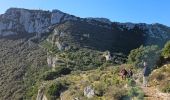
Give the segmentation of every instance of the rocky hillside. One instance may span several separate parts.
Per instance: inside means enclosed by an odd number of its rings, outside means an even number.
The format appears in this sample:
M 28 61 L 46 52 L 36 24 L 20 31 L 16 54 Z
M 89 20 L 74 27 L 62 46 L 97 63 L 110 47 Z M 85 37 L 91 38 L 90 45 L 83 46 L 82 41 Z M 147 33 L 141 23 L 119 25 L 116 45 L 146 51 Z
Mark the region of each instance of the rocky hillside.
M 131 23 L 124 23 L 112 22 L 108 19 L 104 18 L 81 18 L 71 15 L 62 12 L 58 10 L 49 11 L 35 10 L 31 10 L 19 8 L 9 8 L 5 13 L 0 15 L 0 59 L 0 100 L 20 100 L 27 99 L 36 98 L 41 82 L 47 83 L 41 80 L 42 76 L 46 80 L 50 79 L 49 84 L 52 84 L 50 82 L 63 75 L 63 70 L 69 70 L 77 72 L 81 73 L 82 70 L 86 70 L 87 72 L 92 69 L 94 70 L 100 67 L 108 66 L 108 64 L 113 64 L 112 62 L 107 62 L 103 60 L 103 51 L 107 51 L 108 55 L 106 53 L 106 58 L 109 59 L 111 54 L 116 54 L 119 56 L 112 56 L 116 62 L 114 64 L 122 64 L 121 62 L 125 62 L 125 58 L 123 54 L 128 54 L 130 50 L 138 47 L 141 45 L 149 45 L 154 44 L 159 45 L 161 48 L 167 40 L 170 40 L 170 28 L 164 25 L 158 24 L 147 24 L 141 23 L 137 24 Z M 50 89 L 48 94 L 56 96 L 55 91 L 51 91 Z M 117 84 L 116 78 L 111 80 L 112 84 Z M 73 77 L 69 75 L 66 77 L 70 77 L 74 79 L 74 72 Z M 61 67 L 61 69 L 56 71 L 57 67 Z M 52 65 L 47 68 L 47 64 Z M 53 70 L 50 68 L 54 66 Z M 67 69 L 64 67 L 70 67 Z M 100 79 L 103 81 L 106 79 Z M 53 90 L 53 84 L 51 89 Z M 77 76 L 78 78 L 82 77 Z M 102 70 L 100 73 L 102 74 Z M 117 70 L 116 76 L 118 72 Z M 118 80 L 118 82 L 122 80 Z M 59 86 L 62 84 L 58 84 Z M 58 87 L 54 85 L 54 87 Z
M 23 34 L 33 34 L 40 38 L 44 33 L 53 33 L 55 38 L 53 42 L 57 42 L 59 46 L 60 45 L 65 45 L 70 46 L 74 45 L 82 47 L 86 47 L 95 49 L 100 50 L 109 50 L 115 52 L 120 52 L 127 53 L 132 49 L 139 47 L 140 45 L 144 45 L 157 44 L 161 46 L 163 44 L 168 40 L 170 39 L 170 28 L 166 26 L 159 24 L 147 24 L 141 23 L 137 24 L 129 23 L 123 23 L 111 22 L 110 20 L 103 18 L 81 18 L 71 15 L 62 12 L 58 10 L 48 11 L 36 10 L 32 10 L 16 8 L 9 8 L 4 14 L 0 15 L 0 33 L 1 37 L 10 35 Z
M 37 46 L 38 45 L 27 41 L 28 40 L 24 38 L 16 40 L 8 39 L 4 38 L 6 39 L 0 39 L 0 45 L 1 43 L 0 52 L 0 100 L 20 100 L 24 99 L 25 91 L 31 86 L 34 84 L 39 75 L 42 71 L 47 66 L 46 61 L 46 52 L 42 49 Z
M 117 23 L 113 23 L 110 25 L 105 23 L 97 22 L 90 22 L 90 23 L 86 21 L 66 21 L 56 26 L 53 32 L 52 31 L 53 35 L 50 40 L 52 41 L 50 42 L 55 42 L 56 46 L 60 49 L 62 48 L 61 46 L 65 47 L 72 46 L 76 46 L 89 48 L 97 50 L 102 51 L 108 50 L 114 52 L 120 52 L 127 53 L 131 50 L 140 46 L 141 45 L 147 45 L 156 44 L 160 46 L 162 46 L 170 37 L 169 30 L 170 28 L 167 27 L 159 24 L 150 25 L 144 24 L 130 24 L 126 23 L 126 24 Z M 159 27 L 163 27 L 162 29 Z

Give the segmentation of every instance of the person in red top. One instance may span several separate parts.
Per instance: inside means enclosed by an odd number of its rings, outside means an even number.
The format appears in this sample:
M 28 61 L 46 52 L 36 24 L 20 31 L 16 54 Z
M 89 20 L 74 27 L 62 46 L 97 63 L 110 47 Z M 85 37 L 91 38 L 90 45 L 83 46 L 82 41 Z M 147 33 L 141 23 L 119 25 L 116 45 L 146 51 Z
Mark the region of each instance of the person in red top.
M 120 72 L 121 77 L 122 79 L 126 79 L 126 78 L 128 74 L 128 73 L 124 67 Z

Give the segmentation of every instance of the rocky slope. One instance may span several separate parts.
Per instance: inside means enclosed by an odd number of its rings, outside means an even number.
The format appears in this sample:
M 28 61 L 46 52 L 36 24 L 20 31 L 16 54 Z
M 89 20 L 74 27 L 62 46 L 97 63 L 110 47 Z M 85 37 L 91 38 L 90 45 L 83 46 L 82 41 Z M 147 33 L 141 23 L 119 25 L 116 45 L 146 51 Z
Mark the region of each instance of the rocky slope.
M 97 50 L 101 51 L 105 51 L 108 50 L 112 52 L 119 52 L 127 54 L 131 50 L 140 46 L 141 45 L 154 45 L 152 44 L 158 45 L 162 47 L 166 41 L 170 39 L 170 28 L 166 26 L 159 24 L 147 25 L 149 24 L 142 24 L 122 23 L 116 23 L 108 24 L 101 22 L 100 22 L 93 20 L 93 22 L 83 21 L 78 20 L 76 21 L 67 21 L 60 24 L 54 27 L 53 34 L 48 40 L 52 42 L 60 49 L 66 48 L 72 46 L 83 47 Z
M 142 23 L 138 24 L 130 23 L 125 23 L 111 22 L 110 20 L 103 18 L 81 18 L 71 15 L 62 12 L 58 10 L 48 11 L 36 10 L 32 10 L 17 8 L 9 8 L 4 14 L 0 15 L 0 43 L 1 47 L 0 58 L 0 76 L 0 99 L 5 100 L 19 100 L 25 99 L 25 94 L 29 98 L 38 92 L 33 90 L 39 76 L 47 69 L 47 58 L 46 51 L 38 44 L 39 42 L 34 43 L 33 40 L 36 38 L 42 39 L 46 38 L 47 42 L 51 43 L 54 48 L 61 51 L 68 50 L 74 48 L 84 48 L 93 49 L 95 53 L 108 50 L 112 53 L 119 52 L 126 54 L 131 50 L 140 46 L 141 45 L 147 45 L 156 44 L 161 47 L 166 41 L 170 39 L 170 28 L 166 26 L 159 24 L 146 24 Z M 67 63 L 75 64 L 82 64 L 81 67 L 83 68 L 85 64 L 91 67 L 93 63 L 98 67 L 96 63 L 97 59 L 91 59 L 96 57 L 90 53 L 93 53 L 84 51 L 78 52 L 78 57 L 74 54 L 74 50 L 72 52 L 61 52 L 64 54 L 69 54 L 64 56 L 66 57 L 69 56 L 72 61 L 67 61 Z M 27 94 L 27 90 L 34 91 Z M 78 70 L 80 65 L 74 68 Z M 92 61 L 92 64 L 89 62 Z
M 87 47 L 99 50 L 107 50 L 126 53 L 130 51 L 132 49 L 139 47 L 140 45 L 144 45 L 157 44 L 161 46 L 163 44 L 168 40 L 170 39 L 170 28 L 166 26 L 159 24 L 147 24 L 141 23 L 137 24 L 131 23 L 123 23 L 111 22 L 110 20 L 103 18 L 81 18 L 71 15 L 62 12 L 58 10 L 48 11 L 36 10 L 32 10 L 17 8 L 9 8 L 4 14 L 0 15 L 0 33 L 1 37 L 4 36 L 20 34 L 34 34 L 38 37 L 41 37 L 43 33 L 54 33 L 54 38 L 56 38 L 53 42 L 58 42 L 56 43 L 58 46 L 65 45 L 70 45 L 70 43 L 77 46 L 83 47 Z
M 22 39 L 15 40 L 9 39 L 0 39 L 0 45 L 1 43 L 0 52 L 0 100 L 20 100 L 24 99 L 25 93 L 28 88 L 35 84 L 35 81 L 40 73 L 45 68 L 46 64 L 46 52 L 42 49 L 37 46 L 37 44 L 30 43 L 25 39 L 24 38 Z

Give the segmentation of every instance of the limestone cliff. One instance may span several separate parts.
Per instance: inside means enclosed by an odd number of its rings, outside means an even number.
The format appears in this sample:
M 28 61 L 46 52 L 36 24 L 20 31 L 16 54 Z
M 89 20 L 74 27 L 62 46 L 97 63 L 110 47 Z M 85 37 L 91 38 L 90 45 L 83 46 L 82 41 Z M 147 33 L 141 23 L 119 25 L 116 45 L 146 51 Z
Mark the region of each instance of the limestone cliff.
M 4 14 L 0 15 L 0 35 L 4 36 L 17 34 L 22 33 L 44 33 L 49 32 L 49 30 L 48 28 L 50 25 L 57 24 L 64 21 L 69 20 L 77 20 L 78 18 L 74 16 L 67 14 L 64 13 L 58 10 L 53 10 L 52 12 L 48 11 L 36 10 L 32 10 L 16 8 L 9 8 Z

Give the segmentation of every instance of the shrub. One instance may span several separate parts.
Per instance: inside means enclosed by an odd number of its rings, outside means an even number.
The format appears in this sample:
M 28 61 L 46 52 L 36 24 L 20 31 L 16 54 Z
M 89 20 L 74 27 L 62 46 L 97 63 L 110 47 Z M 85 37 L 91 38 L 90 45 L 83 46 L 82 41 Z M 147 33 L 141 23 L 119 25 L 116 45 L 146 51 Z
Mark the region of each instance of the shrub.
M 167 58 L 170 57 L 170 41 L 168 41 L 165 45 L 162 51 L 162 55 Z
M 99 82 L 101 83 L 96 83 L 94 87 L 95 89 L 95 94 L 98 96 L 103 96 L 105 92 L 106 88 L 106 87 L 105 83 Z
M 58 77 L 58 73 L 57 73 L 54 71 L 47 71 L 49 72 L 44 72 L 46 73 L 42 75 L 42 79 L 45 80 L 52 80 L 56 77 Z
M 31 99 L 31 96 L 33 99 L 36 93 L 37 95 L 38 91 L 38 84 L 37 84 L 33 86 L 28 88 L 27 93 L 26 91 L 26 96 L 27 98 L 30 97 L 29 99 Z
M 149 66 L 153 66 L 156 65 L 157 61 L 159 61 L 160 55 L 160 48 L 159 50 L 158 46 L 154 45 L 150 46 L 143 47 L 145 46 L 140 46 L 140 47 L 131 51 L 128 57 L 128 62 L 135 65 L 136 66 L 141 67 L 143 64 L 142 65 L 143 61 L 143 60 L 147 60 Z
M 52 80 L 56 78 L 62 76 L 60 75 L 65 75 L 70 74 L 71 70 L 72 69 L 61 67 L 59 67 L 54 70 L 56 71 L 49 71 L 42 75 L 42 79 L 45 80 Z
M 48 87 L 47 92 L 48 97 L 52 100 L 54 100 L 60 96 L 60 94 L 61 90 L 65 87 L 59 82 L 55 83 L 54 83 Z
M 144 96 L 144 94 L 142 90 L 137 87 L 133 87 L 128 91 L 128 95 L 132 98 L 136 97 L 137 99 L 138 100 L 143 100 Z
M 62 67 L 57 67 L 56 69 L 55 67 L 55 72 L 56 72 L 60 75 L 66 75 L 71 73 L 71 69 L 70 68 Z
M 111 97 L 107 99 L 111 100 L 123 100 L 123 98 L 127 96 L 127 90 L 121 87 L 117 86 L 113 86 L 109 88 L 109 92 L 105 95 L 108 97 Z
M 91 74 L 93 75 L 89 75 L 88 78 L 91 82 L 98 81 L 100 80 L 100 75 L 98 74 Z
M 45 40 L 45 42 L 44 40 L 41 44 L 41 46 L 54 54 L 58 52 L 59 52 L 58 48 L 53 45 L 52 43 Z
M 138 89 L 139 88 L 133 87 L 128 91 L 128 95 L 131 97 L 134 97 L 138 95 L 138 91 L 137 93 Z
M 135 86 L 136 84 L 136 83 L 133 79 L 129 79 L 128 81 L 128 85 L 131 86 Z
M 79 50 L 67 52 L 65 52 L 65 59 L 68 59 L 66 60 L 71 61 L 67 63 L 67 66 L 69 66 L 73 68 L 75 70 L 88 70 L 93 69 L 99 67 L 103 64 L 99 58 L 100 58 L 100 52 L 94 50 L 86 49 L 79 49 Z

